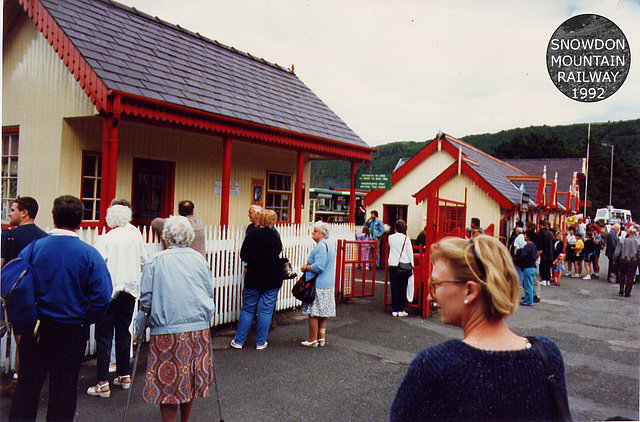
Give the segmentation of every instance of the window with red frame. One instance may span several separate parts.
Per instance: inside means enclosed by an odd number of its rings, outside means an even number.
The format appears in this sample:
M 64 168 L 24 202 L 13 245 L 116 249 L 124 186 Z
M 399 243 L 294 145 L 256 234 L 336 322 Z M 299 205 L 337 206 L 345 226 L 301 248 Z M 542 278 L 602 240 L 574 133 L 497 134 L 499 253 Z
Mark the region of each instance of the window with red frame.
M 102 158 L 100 153 L 85 151 L 83 152 L 82 171 L 81 198 L 85 208 L 83 221 L 95 221 L 99 220 L 101 188 Z
M 291 222 L 291 204 L 293 195 L 292 188 L 292 174 L 269 172 L 267 176 L 266 203 L 266 208 L 275 211 L 278 216 L 278 222 Z
M 3 129 L 2 138 L 2 149 L 1 198 L 1 217 L 2 221 L 7 221 L 9 212 L 12 204 L 17 196 L 18 180 L 18 164 L 19 142 L 19 133 L 17 129 Z

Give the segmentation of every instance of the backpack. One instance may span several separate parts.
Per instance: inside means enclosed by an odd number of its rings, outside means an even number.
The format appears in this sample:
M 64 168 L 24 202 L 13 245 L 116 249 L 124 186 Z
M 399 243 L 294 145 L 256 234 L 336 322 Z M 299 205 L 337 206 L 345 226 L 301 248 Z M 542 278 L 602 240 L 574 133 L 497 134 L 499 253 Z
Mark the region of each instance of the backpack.
M 30 248 L 24 258 L 20 257 L 13 259 L 2 268 L 1 273 L 1 291 L 2 323 L 0 337 L 9 329 L 14 329 L 17 333 L 21 333 L 27 328 L 35 326 L 38 316 L 37 289 L 37 278 L 29 261 L 30 253 L 33 248 L 33 243 L 26 248 Z

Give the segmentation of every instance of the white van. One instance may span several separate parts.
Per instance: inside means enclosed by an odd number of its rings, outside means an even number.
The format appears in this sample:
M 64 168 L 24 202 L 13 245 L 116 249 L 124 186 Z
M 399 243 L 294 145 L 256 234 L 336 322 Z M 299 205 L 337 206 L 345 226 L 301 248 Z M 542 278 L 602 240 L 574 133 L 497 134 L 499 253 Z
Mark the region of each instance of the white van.
M 624 222 L 633 221 L 631 214 L 629 210 L 615 208 L 611 207 L 601 208 L 597 210 L 594 222 L 600 226 L 604 226 L 607 224 L 612 224 Z

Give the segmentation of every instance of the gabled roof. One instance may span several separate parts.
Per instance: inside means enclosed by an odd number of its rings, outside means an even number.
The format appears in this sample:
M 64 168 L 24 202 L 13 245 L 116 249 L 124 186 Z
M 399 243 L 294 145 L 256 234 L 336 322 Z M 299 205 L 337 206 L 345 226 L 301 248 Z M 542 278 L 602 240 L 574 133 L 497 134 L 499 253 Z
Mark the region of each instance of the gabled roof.
M 441 140 L 436 137 L 392 174 L 392 184 L 396 183 L 407 175 L 439 148 L 451 155 L 454 159 L 458 159 L 458 152 L 462 152 L 462 160 L 467 166 L 467 175 L 499 202 L 504 207 L 506 201 L 512 204 L 519 204 L 521 200 L 521 194 L 517 187 L 507 178 L 512 175 L 523 176 L 527 175 L 520 170 L 458 139 L 446 134 L 441 134 Z M 384 194 L 385 190 L 373 190 L 365 199 L 365 205 L 370 204 Z M 423 200 L 422 194 L 430 189 L 428 184 L 414 195 L 417 201 Z
M 121 112 L 128 115 L 156 119 L 206 129 L 219 129 L 219 126 L 207 126 L 206 120 L 221 118 L 223 123 L 245 129 L 231 133 L 260 139 L 260 130 L 272 131 L 281 136 L 336 144 L 340 147 L 363 152 L 366 160 L 373 150 L 354 132 L 291 71 L 225 45 L 110 0 L 19 0 L 22 6 L 85 90 L 100 113 Z M 121 95 L 121 110 L 111 110 L 107 96 Z M 164 110 L 169 104 L 170 115 L 166 116 L 156 110 Z M 192 111 L 195 117 L 183 118 Z
M 579 175 L 583 175 L 584 158 L 561 158 L 559 159 L 504 159 L 505 162 L 521 170 L 527 174 L 535 176 L 543 176 L 544 166 L 546 166 L 547 172 L 547 181 L 554 181 L 556 171 L 558 176 L 557 184 L 560 190 L 568 189 L 572 185 L 574 171 Z

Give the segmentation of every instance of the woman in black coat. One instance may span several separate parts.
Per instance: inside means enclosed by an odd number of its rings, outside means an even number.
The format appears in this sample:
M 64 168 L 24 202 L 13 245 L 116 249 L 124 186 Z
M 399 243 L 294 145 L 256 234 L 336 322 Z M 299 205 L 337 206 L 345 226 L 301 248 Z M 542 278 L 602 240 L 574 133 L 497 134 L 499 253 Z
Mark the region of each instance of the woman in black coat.
M 241 248 L 240 257 L 247 265 L 245 280 L 243 300 L 236 334 L 230 345 L 235 348 L 242 348 L 251 327 L 253 321 L 257 316 L 256 349 L 261 350 L 267 347 L 267 337 L 275 304 L 282 284 L 282 272 L 279 257 L 282 250 L 282 244 L 278 233 L 272 227 L 278 219 L 275 211 L 267 210 L 260 215 L 260 228 L 252 231 L 246 236 Z

